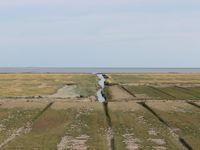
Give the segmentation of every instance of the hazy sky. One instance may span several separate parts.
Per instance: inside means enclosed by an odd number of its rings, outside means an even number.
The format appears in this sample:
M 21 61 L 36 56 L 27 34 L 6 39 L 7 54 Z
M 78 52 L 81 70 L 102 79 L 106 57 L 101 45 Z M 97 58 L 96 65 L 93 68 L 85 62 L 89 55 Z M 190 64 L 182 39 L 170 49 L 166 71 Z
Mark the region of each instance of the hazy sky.
M 5 0 L 0 2 L 0 67 L 14 67 L 18 66 L 29 67 L 109 67 L 200 67 L 200 0 L 70 0 Z

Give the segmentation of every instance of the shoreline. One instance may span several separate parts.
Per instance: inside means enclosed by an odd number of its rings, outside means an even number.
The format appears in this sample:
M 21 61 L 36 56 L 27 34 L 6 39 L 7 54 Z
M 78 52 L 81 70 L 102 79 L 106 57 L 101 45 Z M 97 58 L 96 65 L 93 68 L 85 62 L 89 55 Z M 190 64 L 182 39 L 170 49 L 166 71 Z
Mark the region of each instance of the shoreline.
M 152 73 L 152 74 L 157 73 L 170 73 L 174 74 L 183 73 L 200 73 L 200 68 L 86 68 L 76 68 L 52 67 L 0 67 L 0 74 L 15 74 L 19 73 L 24 74 L 42 74 L 40 73 L 47 74 L 89 74 L 96 74 L 100 73 L 115 74 L 133 74 L 131 73 L 137 74 L 135 73 L 141 74 L 139 73 L 143 74 Z

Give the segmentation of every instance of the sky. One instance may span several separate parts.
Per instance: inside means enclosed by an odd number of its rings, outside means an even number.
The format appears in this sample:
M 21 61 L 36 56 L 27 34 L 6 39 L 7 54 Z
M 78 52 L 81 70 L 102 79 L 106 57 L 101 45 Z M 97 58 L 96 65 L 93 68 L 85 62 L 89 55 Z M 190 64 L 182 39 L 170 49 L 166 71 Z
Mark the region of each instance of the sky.
M 146 67 L 200 67 L 200 1 L 198 0 L 100 0 L 10 0 L 0 1 L 0 67 Z

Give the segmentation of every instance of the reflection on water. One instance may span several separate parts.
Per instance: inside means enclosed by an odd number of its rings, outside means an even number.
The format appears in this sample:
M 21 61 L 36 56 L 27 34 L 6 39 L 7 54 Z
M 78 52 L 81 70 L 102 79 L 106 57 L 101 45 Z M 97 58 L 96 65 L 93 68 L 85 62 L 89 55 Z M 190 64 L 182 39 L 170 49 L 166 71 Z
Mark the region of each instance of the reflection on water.
M 102 93 L 103 93 L 103 90 L 105 86 L 105 81 L 106 81 L 103 75 L 104 74 L 97 74 L 98 78 L 100 79 L 99 82 L 98 82 L 101 87 L 102 88 L 98 90 L 97 93 L 97 97 L 99 102 L 105 102 L 105 98 Z
M 105 99 L 102 94 L 102 89 L 100 89 L 99 91 L 98 89 L 97 96 L 99 102 L 104 102 L 105 100 Z

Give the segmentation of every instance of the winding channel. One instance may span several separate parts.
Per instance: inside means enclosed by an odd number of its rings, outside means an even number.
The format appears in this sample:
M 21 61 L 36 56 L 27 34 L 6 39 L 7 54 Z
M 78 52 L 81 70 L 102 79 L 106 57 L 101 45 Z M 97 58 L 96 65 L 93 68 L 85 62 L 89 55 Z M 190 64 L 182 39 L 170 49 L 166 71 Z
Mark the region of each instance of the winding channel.
M 110 115 L 108 109 L 108 102 L 107 102 L 105 97 L 104 96 L 103 91 L 105 87 L 105 82 L 106 80 L 103 74 L 97 74 L 98 78 L 99 78 L 99 82 L 98 82 L 101 88 L 97 91 L 97 97 L 99 102 L 103 103 L 104 111 L 106 116 L 107 122 L 109 128 L 108 129 L 108 133 L 107 137 L 108 143 L 110 148 L 108 149 L 113 150 L 115 150 L 115 142 L 114 135 L 112 127 L 112 123 Z
M 105 82 L 106 80 L 103 75 L 104 74 L 97 74 L 98 78 L 100 79 L 99 82 L 98 82 L 101 88 L 97 91 L 97 97 L 98 101 L 102 103 L 105 102 L 105 97 L 103 95 L 103 91 L 105 86 Z

